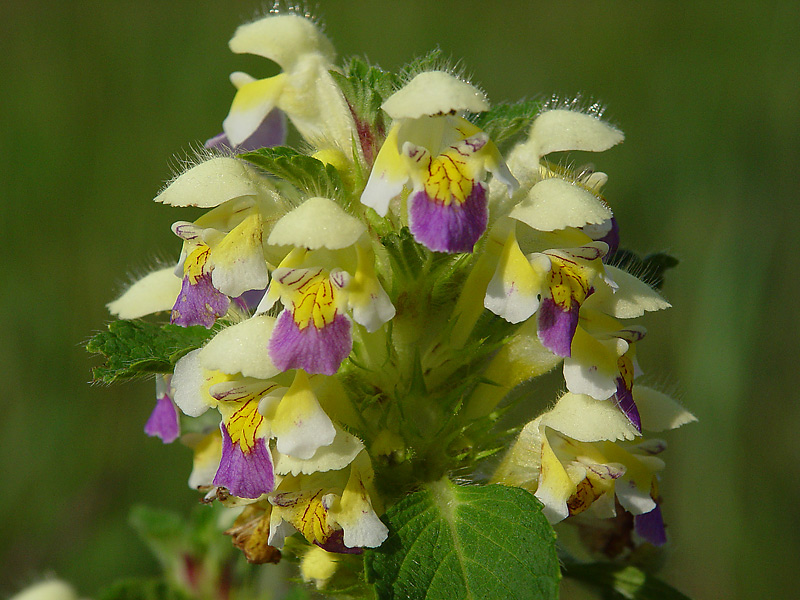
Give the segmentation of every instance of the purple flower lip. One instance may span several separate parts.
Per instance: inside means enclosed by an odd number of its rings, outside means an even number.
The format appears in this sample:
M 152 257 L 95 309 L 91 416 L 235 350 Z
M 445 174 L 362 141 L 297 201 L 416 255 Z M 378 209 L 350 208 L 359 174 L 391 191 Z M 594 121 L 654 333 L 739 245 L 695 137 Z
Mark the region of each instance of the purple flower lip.
M 343 540 L 344 536 L 344 531 L 340 529 L 333 532 L 325 542 L 314 541 L 314 544 L 329 552 L 344 554 L 362 554 L 364 549 L 359 547 L 351 548 L 345 545 Z
M 202 325 L 207 328 L 211 328 L 218 317 L 225 315 L 230 304 L 230 299 L 214 287 L 211 280 L 211 272 L 201 274 L 196 283 L 192 284 L 190 275 L 184 276 L 180 293 L 173 307 L 170 322 L 185 327 L 196 325 Z
M 543 298 L 538 311 L 538 337 L 544 346 L 559 356 L 566 357 L 571 357 L 571 345 L 578 323 L 580 307 L 577 302 L 573 302 L 571 308 L 565 312 L 552 298 Z
M 658 502 L 655 507 L 650 512 L 634 516 L 634 527 L 637 535 L 646 541 L 656 546 L 663 546 L 667 541 L 665 527 L 661 510 Z
M 245 452 L 238 443 L 234 445 L 226 428 L 221 423 L 220 428 L 223 436 L 222 455 L 219 467 L 213 481 L 213 485 L 227 488 L 230 494 L 242 498 L 257 498 L 266 493 L 273 491 L 275 487 L 275 481 L 272 458 L 266 440 L 262 438 L 256 438 L 255 444 L 249 452 Z
M 463 203 L 453 202 L 446 204 L 430 197 L 423 189 L 413 193 L 409 200 L 409 223 L 411 231 L 417 241 L 434 251 L 453 253 L 464 252 L 472 252 L 474 246 L 485 230 L 488 222 L 488 212 L 485 186 L 481 183 L 474 183 L 470 193 Z
M 631 389 L 627 386 L 623 377 L 617 377 L 617 390 L 612 399 L 640 434 L 642 432 L 641 419 L 638 409 L 634 401 Z
M 277 319 L 269 344 L 269 354 L 274 365 L 283 371 L 300 368 L 310 374 L 334 375 L 352 349 L 351 322 L 344 314 L 336 313 L 333 320 L 318 330 L 312 323 L 301 330 L 289 310 L 284 310 Z
M 157 399 L 156 405 L 153 410 L 145 425 L 144 430 L 148 436 L 160 438 L 165 444 L 174 442 L 180 436 L 180 428 L 178 411 L 169 396 L 165 395 L 161 395 Z
M 221 133 L 209 139 L 204 144 L 205 148 L 238 153 L 250 152 L 263 148 L 279 146 L 285 142 L 287 132 L 286 115 L 278 109 L 272 109 L 267 115 L 257 129 L 239 145 L 232 145 L 226 134 Z

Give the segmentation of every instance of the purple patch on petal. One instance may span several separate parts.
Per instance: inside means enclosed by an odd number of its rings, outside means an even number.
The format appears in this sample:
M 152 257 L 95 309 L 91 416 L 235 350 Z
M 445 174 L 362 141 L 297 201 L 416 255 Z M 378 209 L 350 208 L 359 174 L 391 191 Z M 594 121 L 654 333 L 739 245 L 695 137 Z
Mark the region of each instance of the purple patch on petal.
M 580 307 L 577 302 L 573 302 L 571 308 L 566 312 L 551 298 L 544 298 L 538 310 L 538 337 L 542 344 L 558 356 L 571 357 L 571 344 L 577 327 Z
M 603 262 L 607 262 L 611 258 L 618 248 L 620 240 L 619 226 L 615 217 L 611 217 L 611 228 L 607 234 L 596 241 L 603 241 L 609 246 L 609 250 L 603 258 Z
M 148 436 L 160 438 L 165 443 L 172 443 L 179 436 L 180 430 L 178 411 L 171 399 L 166 395 L 162 395 L 157 398 L 156 404 L 149 418 L 145 425 L 144 430 Z
M 488 212 L 485 186 L 481 183 L 475 183 L 470 194 L 462 204 L 454 201 L 447 205 L 431 199 L 424 190 L 413 193 L 409 199 L 409 227 L 416 240 L 432 250 L 451 253 L 464 252 L 472 252 L 474 245 L 485 231 L 488 221 Z
M 238 444 L 233 444 L 226 428 L 221 423 L 220 427 L 223 439 L 221 462 L 213 481 L 213 485 L 227 488 L 232 495 L 243 498 L 258 498 L 263 494 L 273 491 L 275 483 L 272 458 L 266 440 L 262 438 L 256 438 L 254 447 L 248 452 L 244 452 Z
M 286 118 L 284 112 L 274 108 L 265 118 L 256 130 L 238 146 L 232 146 L 227 136 L 223 132 L 206 141 L 204 145 L 206 148 L 227 151 L 233 151 L 238 153 L 254 151 L 261 148 L 278 146 L 285 142 L 287 131 Z
M 343 541 L 344 531 L 342 530 L 336 530 L 324 543 L 320 543 L 318 540 L 314 540 L 314 544 L 329 552 L 347 554 L 359 554 L 363 553 L 363 548 L 358 547 L 352 548 L 346 546 Z
M 660 506 L 657 503 L 655 508 L 646 514 L 635 515 L 634 520 L 634 525 L 636 533 L 642 538 L 655 546 L 662 546 L 667 542 L 666 533 Z
M 216 319 L 226 313 L 230 304 L 230 299 L 215 288 L 212 283 L 210 273 L 204 273 L 198 280 L 196 284 L 192 284 L 189 276 L 184 276 L 181 291 L 173 307 L 170 322 L 185 327 L 196 325 L 202 325 L 208 328 L 212 327 Z
M 319 330 L 312 323 L 301 330 L 295 322 L 290 311 L 284 310 L 277 319 L 269 344 L 269 355 L 274 365 L 282 370 L 301 368 L 309 374 L 318 374 L 332 375 L 337 372 L 343 360 L 349 355 L 352 348 L 351 323 L 347 316 L 337 313 L 332 321 Z
M 236 299 L 237 304 L 245 310 L 251 311 L 257 307 L 263 298 L 263 297 L 267 289 L 261 289 L 259 290 L 250 290 L 246 291 Z
M 615 403 L 639 432 L 641 433 L 641 418 L 637 407 L 634 401 L 631 389 L 627 387 L 623 377 L 616 378 L 617 390 L 613 397 Z

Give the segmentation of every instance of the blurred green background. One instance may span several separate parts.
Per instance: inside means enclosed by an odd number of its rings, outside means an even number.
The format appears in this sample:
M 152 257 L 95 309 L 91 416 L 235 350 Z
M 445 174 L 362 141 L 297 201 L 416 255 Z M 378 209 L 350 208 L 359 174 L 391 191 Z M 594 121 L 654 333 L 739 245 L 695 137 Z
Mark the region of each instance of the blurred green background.
M 436 46 L 463 63 L 495 102 L 556 93 L 602 100 L 627 137 L 625 144 L 601 155 L 586 157 L 611 176 L 606 191 L 621 225 L 624 245 L 640 252 L 668 250 L 683 261 L 668 277 L 665 293 L 675 308 L 645 320 L 650 333 L 640 348 L 640 361 L 650 380 L 677 394 L 701 421 L 671 434 L 662 492 L 673 550 L 664 577 L 695 599 L 794 597 L 800 584 L 797 559 L 800 554 L 800 440 L 800 405 L 797 401 L 799 226 L 796 209 L 800 180 L 800 13 L 795 2 L 662 3 L 658 2 L 321 2 L 318 11 L 341 55 L 364 54 L 385 68 L 394 68 Z M 115 577 L 153 571 L 156 567 L 125 522 L 130 505 L 143 502 L 185 511 L 197 500 L 185 485 L 190 459 L 187 449 L 162 444 L 141 434 L 154 395 L 151 381 L 108 388 L 87 386 L 92 362 L 82 349 L 83 341 L 109 319 L 104 307 L 133 275 L 141 274 L 158 258 L 177 258 L 178 245 L 168 226 L 188 213 L 149 201 L 192 145 L 218 132 L 233 94 L 226 76 L 239 68 L 260 77 L 275 70 L 266 60 L 230 54 L 225 44 L 238 24 L 253 17 L 260 4 L 242 0 L 227 2 L 81 0 L 4 2 L 0 10 L 0 138 L 2 166 L 0 361 L 6 408 L 0 423 L 0 596 L 9 595 L 44 572 L 56 573 L 90 596 Z

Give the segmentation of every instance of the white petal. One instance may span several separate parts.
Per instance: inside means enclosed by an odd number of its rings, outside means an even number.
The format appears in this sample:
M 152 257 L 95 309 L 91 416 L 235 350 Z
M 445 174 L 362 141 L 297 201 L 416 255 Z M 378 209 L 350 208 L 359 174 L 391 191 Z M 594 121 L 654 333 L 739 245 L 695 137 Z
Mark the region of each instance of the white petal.
M 181 279 L 175 276 L 173 267 L 168 267 L 150 273 L 130 286 L 120 298 L 106 305 L 111 314 L 121 319 L 134 319 L 157 312 L 171 310 L 181 289 Z
M 173 376 L 170 383 L 175 404 L 188 416 L 197 417 L 205 413 L 209 406 L 202 392 L 202 387 L 205 381 L 204 373 L 199 361 L 199 354 L 202 350 L 194 350 L 183 357 L 176 363 Z
M 643 514 L 649 512 L 655 508 L 656 504 L 650 495 L 649 490 L 645 492 L 637 487 L 634 481 L 623 476 L 615 485 L 615 490 L 617 498 L 624 509 L 634 515 Z
M 344 534 L 343 541 L 346 546 L 352 548 L 362 547 L 373 548 L 379 547 L 388 536 L 388 529 L 373 510 L 369 507 L 371 509 L 362 511 L 361 518 L 344 528 Z
M 572 227 L 581 227 L 587 224 L 599 224 L 611 218 L 613 212 L 593 194 L 580 186 L 556 177 L 552 177 L 538 182 L 533 186 L 526 199 L 514 208 L 509 216 L 541 231 L 552 231 Z
M 497 268 L 487 287 L 484 303 L 486 308 L 511 323 L 519 323 L 529 318 L 539 309 L 544 275 L 551 269 L 551 261 L 543 254 L 535 254 L 530 261 L 523 255 L 515 239 L 510 237 L 507 241 Z
M 374 285 L 369 288 L 368 302 L 352 302 L 353 297 L 349 296 L 351 310 L 354 320 L 361 325 L 363 325 L 368 332 L 374 332 L 384 324 L 392 319 L 396 315 L 396 310 L 389 297 L 383 289 L 379 282 L 375 280 Z
M 220 331 L 199 353 L 199 364 L 209 370 L 218 370 L 228 374 L 240 373 L 245 376 L 261 379 L 267 379 L 281 372 L 270 360 L 268 352 L 268 345 L 276 320 L 273 316 L 260 315 L 249 319 Z
M 358 219 L 346 213 L 341 207 L 331 200 L 320 197 L 313 197 L 281 218 L 275 225 L 268 239 L 268 244 L 303 247 L 313 250 L 324 247 L 330 249 L 341 249 L 353 245 L 366 230 L 366 226 Z
M 597 152 L 606 150 L 623 141 L 625 135 L 613 126 L 591 115 L 575 111 L 563 109 L 555 109 L 543 113 L 536 118 L 533 124 L 530 139 L 538 148 L 538 155 L 543 156 L 551 152 L 572 150 L 591 151 Z
M 453 111 L 483 112 L 490 108 L 485 96 L 480 90 L 450 74 L 442 71 L 421 72 L 401 89 L 385 101 L 381 108 L 394 119 L 407 118 L 413 119 L 428 115 L 448 114 Z
M 217 265 L 212 272 L 212 283 L 214 287 L 227 296 L 235 298 L 247 291 L 264 289 L 269 281 L 269 274 L 262 252 L 258 254 L 253 253 L 241 255 L 236 261 L 233 267 Z
M 635 385 L 633 389 L 634 400 L 639 410 L 644 428 L 650 431 L 663 431 L 677 428 L 685 424 L 697 421 L 696 417 L 682 407 L 673 399 L 667 395 L 645 386 Z
M 267 544 L 280 548 L 283 548 L 285 537 L 289 536 L 297 531 L 289 522 L 279 518 L 272 518 L 270 521 L 270 531 Z
M 610 398 L 616 391 L 616 384 L 615 377 L 601 371 L 593 365 L 583 365 L 570 358 L 564 359 L 563 373 L 567 388 L 571 392 L 578 394 L 586 394 L 597 400 L 604 400 Z
M 374 168 L 361 197 L 361 203 L 372 208 L 382 217 L 386 215 L 391 200 L 402 192 L 404 185 L 408 178 L 405 174 L 396 179 L 392 179 L 389 173 L 385 171 L 378 173 Z
M 541 423 L 571 438 L 583 442 L 632 440 L 639 434 L 626 416 L 611 402 L 596 400 L 588 395 L 578 394 L 568 392 L 560 398 L 554 408 L 543 415 Z
M 156 202 L 182 207 L 192 206 L 202 208 L 210 208 L 215 207 L 229 200 L 246 196 L 256 196 L 259 192 L 257 181 L 258 175 L 243 161 L 229 157 L 216 157 L 197 165 L 182 174 L 173 181 L 155 198 Z

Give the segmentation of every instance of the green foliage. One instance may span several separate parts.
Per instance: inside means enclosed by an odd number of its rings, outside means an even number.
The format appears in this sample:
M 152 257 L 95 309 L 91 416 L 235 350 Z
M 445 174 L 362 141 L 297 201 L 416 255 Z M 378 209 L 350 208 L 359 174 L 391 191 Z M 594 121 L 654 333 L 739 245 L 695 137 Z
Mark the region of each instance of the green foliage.
M 121 380 L 130 379 L 154 373 L 171 373 L 176 362 L 187 353 L 201 346 L 214 332 L 202 326 L 183 327 L 170 324 L 161 325 L 140 321 L 118 320 L 109 324 L 107 331 L 99 332 L 88 341 L 86 348 L 90 353 L 99 354 L 105 357 L 105 364 L 93 369 L 93 382 L 109 384 Z
M 320 196 L 343 201 L 346 197 L 346 193 L 342 179 L 335 167 L 288 147 L 281 146 L 272 148 L 264 148 L 251 152 L 241 154 L 237 157 L 243 159 L 277 177 L 282 179 L 311 196 Z
M 160 580 L 138 578 L 119 581 L 100 592 L 97 600 L 190 600 L 191 596 L 175 588 Z
M 436 48 L 423 55 L 417 57 L 403 67 L 400 72 L 400 78 L 402 82 L 406 82 L 411 79 L 416 75 L 422 72 L 436 70 L 453 71 L 452 61 L 445 58 L 440 48 Z
M 339 86 L 349 105 L 360 121 L 378 126 L 382 125 L 380 107 L 387 98 L 395 92 L 400 83 L 399 77 L 393 73 L 387 72 L 376 66 L 371 65 L 359 57 L 353 57 L 344 68 L 343 72 L 331 71 L 332 76 Z
M 627 566 L 611 563 L 596 563 L 586 564 L 567 562 L 563 569 L 564 576 L 590 585 L 600 590 L 606 599 L 645 600 L 690 600 L 687 596 L 642 570 L 634 566 Z
M 419 282 L 431 288 L 427 294 L 432 304 L 437 305 L 452 299 L 458 292 L 465 276 L 465 272 L 472 259 L 471 254 L 450 254 L 432 251 L 416 241 L 408 228 L 404 227 L 398 232 L 391 232 L 381 238 L 381 242 L 388 252 L 393 271 L 402 284 L 400 292 L 409 292 L 411 282 Z
M 510 140 L 518 134 L 526 131 L 541 109 L 543 102 L 536 100 L 525 100 L 514 103 L 505 103 L 496 105 L 489 110 L 474 117 L 474 123 L 489 135 L 492 140 L 499 146 Z
M 312 600 L 312 597 L 309 592 L 306 588 L 298 585 L 291 588 L 283 600 Z
M 640 257 L 632 251 L 620 248 L 614 254 L 608 263 L 628 271 L 653 287 L 659 290 L 663 285 L 665 272 L 679 264 L 678 259 L 664 252 L 653 253 Z
M 478 600 L 557 599 L 560 576 L 553 530 L 541 512 L 541 506 L 531 494 L 520 489 L 494 485 L 484 486 L 457 486 L 444 479 L 406 497 L 388 511 L 385 518 L 390 529 L 389 537 L 380 548 L 368 551 L 365 555 L 367 579 L 374 584 L 378 599 L 473 599 Z

